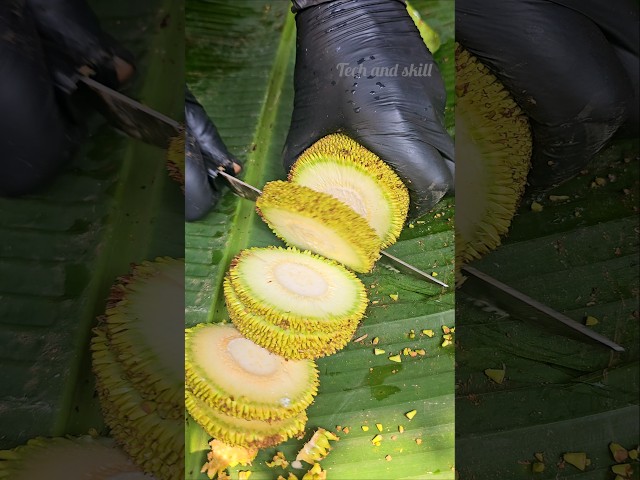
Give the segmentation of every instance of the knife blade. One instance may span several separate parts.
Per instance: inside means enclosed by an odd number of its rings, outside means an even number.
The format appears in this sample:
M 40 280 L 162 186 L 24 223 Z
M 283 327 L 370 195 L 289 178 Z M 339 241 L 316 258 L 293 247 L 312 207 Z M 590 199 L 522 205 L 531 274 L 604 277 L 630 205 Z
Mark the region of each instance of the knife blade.
M 241 197 L 255 202 L 262 193 L 258 188 L 244 182 L 233 176 L 228 174 L 222 170 L 217 170 L 209 169 L 209 174 L 213 179 L 218 175 L 225 179 L 232 192 Z M 433 283 L 437 284 L 448 289 L 448 285 L 414 266 L 404 261 L 385 251 L 380 251 L 381 255 L 387 260 L 404 270 L 418 275 Z
M 473 298 L 484 300 L 490 304 L 498 307 L 514 317 L 544 325 L 557 330 L 561 333 L 581 341 L 595 342 L 618 352 L 623 352 L 624 348 L 602 335 L 581 324 L 517 290 L 484 273 L 473 267 L 463 266 L 460 272 L 467 277 L 460 290 Z

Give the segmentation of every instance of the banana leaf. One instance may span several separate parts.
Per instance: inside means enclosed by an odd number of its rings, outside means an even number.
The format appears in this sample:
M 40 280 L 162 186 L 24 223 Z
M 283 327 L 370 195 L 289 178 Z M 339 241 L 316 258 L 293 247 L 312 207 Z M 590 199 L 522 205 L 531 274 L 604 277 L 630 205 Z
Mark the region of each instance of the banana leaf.
M 251 467 L 237 467 L 233 470 L 252 470 L 251 479 L 272 479 L 285 472 L 281 468 L 270 469 L 264 464 L 281 450 L 290 462 L 317 426 L 336 432 L 341 438 L 321 465 L 332 479 L 356 479 L 453 478 L 453 406 L 454 380 L 452 347 L 441 347 L 443 325 L 453 326 L 453 292 L 405 275 L 379 262 L 371 274 L 360 276 L 368 290 L 371 302 L 366 318 L 354 337 L 369 336 L 360 343 L 350 343 L 341 353 L 319 360 L 320 390 L 314 404 L 308 409 L 307 435 L 261 452 Z M 289 2 L 245 2 L 188 0 L 186 10 L 186 68 L 188 85 L 210 114 L 228 148 L 244 162 L 244 181 L 260 187 L 267 181 L 286 177 L 280 157 L 292 112 L 295 47 L 295 25 Z M 186 225 L 186 327 L 203 322 L 228 322 L 221 289 L 222 279 L 233 256 L 248 246 L 266 246 L 280 243 L 255 213 L 254 205 L 227 192 L 215 209 L 204 220 Z M 406 227 L 398 243 L 389 251 L 451 284 L 453 280 L 453 200 L 447 199 L 419 221 Z M 445 1 L 417 1 L 414 5 L 440 36 L 443 44 L 436 57 L 449 89 L 447 127 L 453 128 L 453 2 Z M 208 478 L 200 472 L 208 451 L 208 435 L 187 416 L 186 439 L 186 479 Z M 386 355 L 374 356 L 371 340 L 378 336 L 380 349 L 399 354 L 404 347 L 426 349 L 425 357 L 403 356 L 400 364 L 390 362 Z M 383 424 L 383 442 L 377 448 L 370 441 L 378 433 L 375 423 Z M 418 414 L 410 421 L 403 414 L 416 408 Z M 433 339 L 421 334 L 422 328 L 435 331 Z M 290 470 L 300 478 L 305 470 Z M 398 425 L 404 425 L 404 433 L 398 433 Z M 364 424 L 370 427 L 366 433 L 361 428 Z
M 0 448 L 12 448 L 35 436 L 54 436 L 66 434 L 86 434 L 91 427 L 105 434 L 94 389 L 89 356 L 90 329 L 104 309 L 110 286 L 116 278 L 129 272 L 130 264 L 164 255 L 182 257 L 184 245 L 183 196 L 178 185 L 167 177 L 164 151 L 129 139 L 115 131 L 97 116 L 90 118 L 89 137 L 73 160 L 48 187 L 38 193 L 20 198 L 0 199 L 0 395 Z M 90 2 L 106 30 L 137 56 L 138 76 L 126 93 L 177 119 L 182 110 L 183 10 L 181 3 L 168 0 L 140 2 L 94 0 Z
M 573 340 L 503 314 L 483 310 L 461 295 L 457 295 L 456 316 L 457 322 L 456 459 L 461 479 L 545 479 L 568 478 L 581 480 L 615 478 L 610 468 L 616 464 L 609 449 L 609 443 L 618 443 L 629 449 L 638 447 L 639 431 L 638 224 L 638 143 L 618 140 L 575 179 L 549 192 L 539 201 L 544 209 L 538 213 L 531 210 L 529 201 L 523 203 L 502 246 L 473 265 L 581 323 L 589 317 L 597 321 L 591 328 L 625 347 L 626 352 L 619 354 L 600 346 Z M 582 471 L 561 460 L 567 452 L 584 452 L 592 462 Z M 485 369 L 505 366 L 506 376 L 502 384 L 494 383 L 483 373 Z M 531 473 L 535 453 L 543 453 L 544 472 Z M 636 479 L 639 471 L 637 460 L 634 466 Z

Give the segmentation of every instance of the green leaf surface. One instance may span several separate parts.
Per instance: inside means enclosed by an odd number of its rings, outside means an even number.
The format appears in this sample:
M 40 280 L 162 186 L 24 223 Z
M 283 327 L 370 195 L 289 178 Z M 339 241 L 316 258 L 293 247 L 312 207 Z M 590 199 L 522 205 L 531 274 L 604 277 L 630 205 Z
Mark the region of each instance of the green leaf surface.
M 310 410 L 305 440 L 294 440 L 261 452 L 251 467 L 235 468 L 252 470 L 252 479 L 273 479 L 285 472 L 264 466 L 279 449 L 291 461 L 317 426 L 336 431 L 336 425 L 349 428 L 322 464 L 330 479 L 384 479 L 453 478 L 453 348 L 441 348 L 442 325 L 453 326 L 453 293 L 403 274 L 380 261 L 372 273 L 363 276 L 372 304 L 354 338 L 368 335 L 361 343 L 352 343 L 338 354 L 319 360 L 320 392 Z M 288 2 L 245 2 L 241 7 L 230 1 L 188 1 L 187 6 L 187 78 L 189 86 L 208 111 L 228 147 L 244 163 L 244 180 L 260 187 L 269 180 L 285 178 L 280 155 L 289 125 L 293 99 L 293 70 L 295 58 L 295 22 Z M 228 321 L 220 284 L 231 260 L 242 248 L 280 243 L 255 213 L 254 204 L 226 192 L 217 207 L 202 221 L 186 225 L 186 326 L 207 322 Z M 453 202 L 449 198 L 427 215 L 404 230 L 399 242 L 388 251 L 452 284 L 453 280 Z M 413 3 L 442 38 L 443 45 L 436 56 L 448 86 L 453 87 L 453 4 L 448 1 L 422 1 Z M 206 479 L 199 471 L 206 458 L 208 436 L 188 417 L 186 435 L 186 479 Z M 374 356 L 372 338 L 379 337 L 379 347 L 390 353 L 400 353 L 403 348 L 425 348 L 425 357 L 403 357 L 400 364 L 389 361 L 386 355 Z M 382 445 L 375 448 L 371 443 L 378 422 L 384 425 Z M 452 103 L 448 103 L 447 126 L 453 126 Z M 403 414 L 415 408 L 419 413 L 410 422 Z M 421 334 L 421 329 L 433 329 L 436 334 L 432 339 Z M 398 425 L 404 425 L 405 433 L 398 433 Z M 371 426 L 368 432 L 362 431 L 361 425 Z M 293 471 L 300 477 L 306 470 Z M 408 338 L 413 328 L 416 338 Z M 398 294 L 396 302 L 390 296 Z
M 164 151 L 127 139 L 96 117 L 91 120 L 91 135 L 68 167 L 44 190 L 26 197 L 0 200 L 0 345 L 0 448 L 11 448 L 35 436 L 86 433 L 90 427 L 101 429 L 102 421 L 94 392 L 88 348 L 91 328 L 97 315 L 103 312 L 110 285 L 118 276 L 128 273 L 131 263 L 162 255 L 183 256 L 183 197 L 178 185 L 167 177 Z M 182 92 L 182 44 L 176 41 L 183 29 L 182 5 L 168 0 L 138 2 L 94 0 L 90 2 L 106 30 L 136 55 L 138 76 L 126 93 L 174 118 L 181 114 L 183 100 L 180 96 L 166 95 L 167 90 Z
M 612 441 L 634 449 L 639 443 L 639 420 L 638 231 L 638 179 L 637 142 L 619 141 L 599 155 L 580 176 L 548 193 L 540 202 L 544 209 L 540 212 L 530 211 L 530 202 L 523 203 L 502 246 L 473 265 L 583 324 L 588 315 L 599 320 L 591 328 L 624 346 L 626 351 L 620 354 L 603 347 L 570 339 L 544 327 L 483 310 L 463 295 L 458 294 L 456 309 L 458 350 L 457 355 L 456 439 L 457 461 L 461 479 L 575 478 L 580 480 L 613 478 L 609 467 L 614 464 L 608 445 Z M 565 452 L 585 452 L 592 462 L 585 472 L 558 463 Z M 487 368 L 499 368 L 505 364 L 506 380 L 499 385 L 489 380 L 482 371 Z M 543 473 L 532 474 L 531 465 L 535 452 L 544 452 L 546 468 Z M 595 182 L 596 177 L 606 179 L 603 186 Z M 569 198 L 551 200 L 550 195 Z

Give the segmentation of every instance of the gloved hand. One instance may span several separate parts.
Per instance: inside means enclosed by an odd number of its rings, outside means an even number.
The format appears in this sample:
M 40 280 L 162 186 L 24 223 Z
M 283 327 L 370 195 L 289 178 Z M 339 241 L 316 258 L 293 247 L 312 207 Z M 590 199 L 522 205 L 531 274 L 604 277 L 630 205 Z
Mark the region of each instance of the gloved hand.
M 639 21 L 638 2 L 633 0 L 618 0 L 614 2 L 575 0 L 537 0 L 519 1 L 487 0 L 480 2 L 473 0 L 456 0 L 456 40 L 487 65 L 511 93 L 516 101 L 529 117 L 533 133 L 532 168 L 528 179 L 532 193 L 541 192 L 570 178 L 581 171 L 626 120 L 636 132 L 638 127 Z
M 72 70 L 84 66 L 97 72 L 102 80 L 116 87 L 133 73 L 133 62 L 131 55 L 103 32 L 85 2 L 78 0 L 7 0 L 0 3 L 0 85 L 0 150 L 2 154 L 0 158 L 0 195 L 14 196 L 31 193 L 53 178 L 62 165 L 68 161 L 83 138 L 84 125 L 76 123 L 61 101 L 64 95 L 59 95 L 52 72 L 53 59 L 64 58 Z
M 402 2 L 393 0 L 294 0 L 297 30 L 297 51 L 294 82 L 295 90 L 294 112 L 284 151 L 284 164 L 287 171 L 303 151 L 323 136 L 340 131 L 375 153 L 393 168 L 409 189 L 411 202 L 409 217 L 415 218 L 434 206 L 453 187 L 454 169 L 454 144 L 444 128 L 445 89 L 437 67 Z
M 214 172 L 222 168 L 228 174 L 234 175 L 240 172 L 241 168 L 239 162 L 227 149 L 217 131 L 215 126 L 202 106 L 188 89 L 185 89 L 185 115 L 186 127 L 185 150 L 185 220 L 194 221 L 203 217 L 217 202 L 221 194 L 221 184 L 210 178 L 209 171 Z

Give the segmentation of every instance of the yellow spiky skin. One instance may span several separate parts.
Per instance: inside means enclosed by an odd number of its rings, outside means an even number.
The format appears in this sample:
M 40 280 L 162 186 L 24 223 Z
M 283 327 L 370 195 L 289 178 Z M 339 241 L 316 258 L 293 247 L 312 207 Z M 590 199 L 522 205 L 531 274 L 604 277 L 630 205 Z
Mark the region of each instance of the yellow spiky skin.
M 293 166 L 289 174 L 289 180 L 317 191 L 328 194 L 341 201 L 365 218 L 380 238 L 382 249 L 394 243 L 400 234 L 407 216 L 409 205 L 409 196 L 407 188 L 393 170 L 376 155 L 344 134 L 332 134 L 319 140 L 301 154 Z
M 253 313 L 245 306 L 236 294 L 227 278 L 224 283 L 224 293 L 228 312 L 231 319 L 242 335 L 275 354 L 288 359 L 314 359 L 332 354 L 344 348 L 352 337 L 358 326 L 358 321 L 352 321 L 336 328 L 335 332 L 331 334 L 318 332 L 297 331 L 291 328 L 284 328 L 267 321 L 264 316 Z
M 120 474 L 131 480 L 153 480 L 153 478 L 144 474 L 125 453 L 116 447 L 113 439 L 87 436 L 76 437 L 36 438 L 30 440 L 24 445 L 19 446 L 11 450 L 0 451 L 0 479 L 7 480 L 34 480 L 38 479 L 57 480 L 69 480 L 71 468 L 73 472 L 73 478 L 83 478 L 99 480 L 106 480 Z
M 189 414 L 210 436 L 232 446 L 237 446 L 262 449 L 274 446 L 285 441 L 290 438 L 296 437 L 303 432 L 307 419 L 306 413 L 303 411 L 296 415 L 287 419 L 267 421 L 259 420 L 247 420 L 227 415 L 213 408 L 198 398 L 191 391 L 185 390 L 185 403 Z
M 330 195 L 315 191 L 307 187 L 290 182 L 274 181 L 265 184 L 262 195 L 256 200 L 256 210 L 277 236 L 290 245 L 305 250 L 309 250 L 327 258 L 333 259 L 358 272 L 367 272 L 371 270 L 380 253 L 381 240 L 365 219 L 348 206 Z
M 246 466 L 251 464 L 258 452 L 258 448 L 248 448 L 228 445 L 218 440 L 214 439 L 209 442 L 210 449 L 207 455 L 207 461 L 201 469 L 201 473 L 206 473 L 209 479 L 213 479 L 229 467 L 234 467 L 238 465 Z
M 456 162 L 458 166 L 456 181 L 456 270 L 466 263 L 481 256 L 500 245 L 502 236 L 507 232 L 525 187 L 530 164 L 531 150 L 531 134 L 526 116 L 504 87 L 489 70 L 461 46 L 456 45 Z
M 145 471 L 154 474 L 158 479 L 169 480 L 180 478 L 183 472 L 184 447 L 183 419 L 174 412 L 164 412 L 155 402 L 144 399 L 129 381 L 124 370 L 117 360 L 111 348 L 104 326 L 99 326 L 94 329 L 94 336 L 91 343 L 93 370 L 96 376 L 96 388 L 106 423 L 109 427 L 111 435 L 122 447 Z M 183 404 L 180 413 L 184 412 Z
M 185 178 L 185 132 L 182 128 L 180 132 L 176 137 L 171 138 L 167 152 L 167 168 L 169 172 L 169 176 L 179 184 L 184 192 Z
M 329 441 L 335 441 L 339 440 L 339 437 L 332 433 L 320 427 L 309 440 L 304 445 L 298 453 L 296 457 L 296 461 L 304 461 L 309 464 L 313 464 L 318 461 L 323 460 L 328 455 L 332 448 L 332 447 Z
M 180 325 L 184 316 L 184 261 L 165 257 L 152 262 L 146 261 L 134 267 L 131 274 L 119 278 L 111 289 L 105 315 L 100 319 L 105 326 L 110 346 L 130 381 L 145 399 L 154 402 L 170 418 L 183 418 L 183 361 L 181 347 L 175 340 L 175 335 L 181 335 L 182 329 Z
M 368 302 L 364 285 L 353 273 L 337 263 L 306 251 L 301 251 L 294 248 L 267 247 L 242 250 L 232 261 L 226 280 L 243 306 L 255 314 L 262 316 L 267 321 L 282 328 L 303 333 L 324 333 L 334 335 L 340 329 L 350 330 L 363 318 Z
M 242 336 L 238 330 L 231 325 L 213 324 L 201 324 L 186 330 L 185 351 L 185 365 L 186 385 L 201 401 L 225 414 L 250 420 L 273 420 L 290 418 L 296 416 L 310 405 L 317 392 L 318 382 L 318 374 L 315 363 L 309 360 L 290 361 L 270 353 Z

